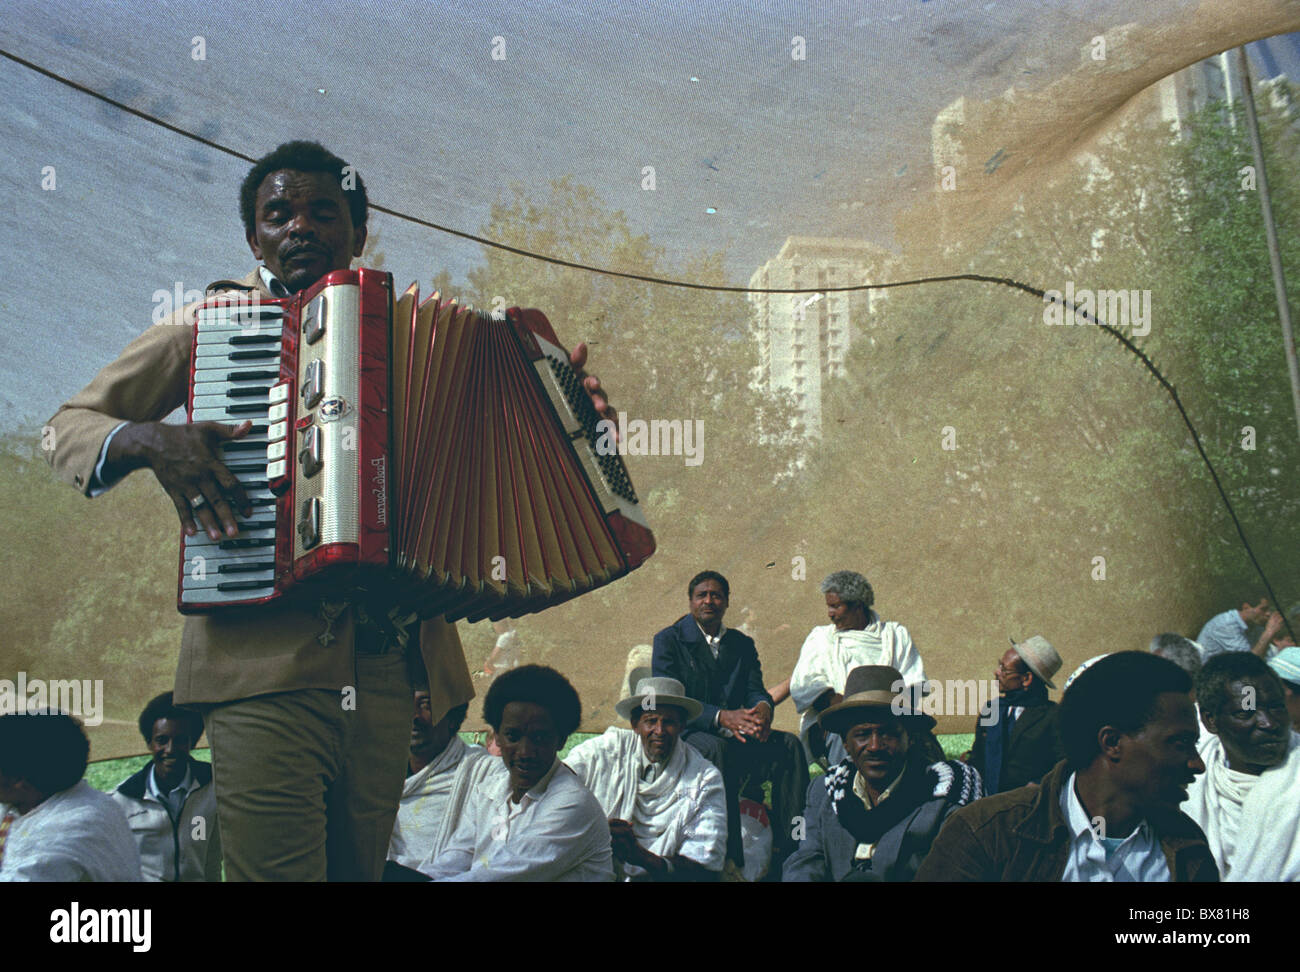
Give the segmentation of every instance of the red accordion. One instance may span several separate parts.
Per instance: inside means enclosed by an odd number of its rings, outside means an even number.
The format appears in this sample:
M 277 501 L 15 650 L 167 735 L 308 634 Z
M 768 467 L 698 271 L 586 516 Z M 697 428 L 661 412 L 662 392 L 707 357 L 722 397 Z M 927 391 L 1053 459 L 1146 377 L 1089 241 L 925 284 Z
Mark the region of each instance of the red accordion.
M 249 436 L 221 443 L 222 458 L 251 497 L 254 515 L 240 522 L 240 536 L 213 541 L 203 533 L 182 539 L 178 604 L 184 614 L 267 603 L 297 591 L 340 598 L 358 594 L 427 616 L 497 618 L 533 612 L 611 582 L 646 561 L 655 546 L 624 465 L 543 313 L 513 308 L 500 320 L 433 296 L 420 303 L 414 285 L 398 297 L 389 274 L 365 269 L 333 272 L 294 297 L 276 301 L 229 293 L 212 297 L 198 307 L 191 367 L 189 420 L 255 423 Z

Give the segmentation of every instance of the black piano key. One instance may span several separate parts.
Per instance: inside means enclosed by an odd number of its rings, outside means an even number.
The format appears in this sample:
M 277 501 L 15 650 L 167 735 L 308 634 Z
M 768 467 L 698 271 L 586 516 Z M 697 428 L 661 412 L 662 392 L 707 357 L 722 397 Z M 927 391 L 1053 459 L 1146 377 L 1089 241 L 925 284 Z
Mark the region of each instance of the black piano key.
M 261 547 L 273 546 L 277 543 L 275 538 L 237 538 L 220 541 L 218 547 L 222 550 L 230 550 L 251 549 Z
M 269 391 L 269 386 L 253 386 L 249 387 L 229 388 L 226 392 L 226 397 L 231 398 L 243 398 L 266 397 Z
M 226 414 L 233 415 L 256 414 L 257 413 L 266 414 L 269 409 L 269 402 L 248 402 L 233 404 L 225 408 Z
M 241 531 L 248 531 L 268 529 L 275 529 L 275 519 L 265 520 L 253 520 L 251 519 L 238 524 Z
M 280 376 L 279 370 L 248 371 L 228 372 L 226 376 L 226 380 L 231 382 L 239 380 L 259 380 L 276 382 Z
M 227 468 L 237 476 L 241 473 L 255 473 L 264 472 L 266 467 L 266 463 L 250 463 L 227 464 Z
M 217 584 L 216 590 L 220 592 L 231 592 L 272 588 L 273 583 L 265 581 L 232 581 Z
M 278 349 L 253 349 L 251 350 L 242 350 L 230 352 L 227 356 L 228 360 L 233 361 L 258 360 L 264 360 L 278 358 L 279 354 Z
M 255 562 L 239 564 L 223 564 L 219 566 L 218 573 L 245 573 L 269 570 L 273 570 L 275 566 L 274 560 L 263 562 Z
M 249 335 L 241 334 L 231 336 L 227 343 L 231 345 L 257 345 L 272 344 L 279 345 L 281 341 L 281 336 L 277 334 L 253 334 Z
M 240 440 L 228 440 L 220 443 L 221 447 L 229 452 L 238 452 L 259 451 L 265 454 L 267 447 L 267 443 L 263 442 L 247 442 Z

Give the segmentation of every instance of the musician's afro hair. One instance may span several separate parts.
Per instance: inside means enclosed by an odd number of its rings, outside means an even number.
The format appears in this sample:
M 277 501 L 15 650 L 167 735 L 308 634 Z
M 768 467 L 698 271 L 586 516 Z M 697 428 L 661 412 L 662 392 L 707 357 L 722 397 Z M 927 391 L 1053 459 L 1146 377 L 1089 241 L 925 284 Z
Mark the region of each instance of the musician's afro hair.
M 326 173 L 339 178 L 341 190 L 348 203 L 354 228 L 365 227 L 368 216 L 368 198 L 365 186 L 359 174 L 342 159 L 330 152 L 317 142 L 297 140 L 282 144 L 270 153 L 257 160 L 246 176 L 240 188 L 240 209 L 246 236 L 253 236 L 256 216 L 256 195 L 262 183 L 269 174 L 282 170 Z
M 484 702 L 483 717 L 496 733 L 500 731 L 505 707 L 512 702 L 527 702 L 541 706 L 549 712 L 556 726 L 562 747 L 570 734 L 577 730 L 581 717 L 581 703 L 577 692 L 563 675 L 550 667 L 533 664 L 522 666 L 508 671 L 495 679 L 488 691 Z
M 151 742 L 155 725 L 160 720 L 167 720 L 179 722 L 186 726 L 190 733 L 189 742 L 191 747 L 196 745 L 204 730 L 204 720 L 196 710 L 181 708 L 174 703 L 172 691 L 168 691 L 153 698 L 145 707 L 141 713 L 138 724 L 140 732 L 146 743 Z

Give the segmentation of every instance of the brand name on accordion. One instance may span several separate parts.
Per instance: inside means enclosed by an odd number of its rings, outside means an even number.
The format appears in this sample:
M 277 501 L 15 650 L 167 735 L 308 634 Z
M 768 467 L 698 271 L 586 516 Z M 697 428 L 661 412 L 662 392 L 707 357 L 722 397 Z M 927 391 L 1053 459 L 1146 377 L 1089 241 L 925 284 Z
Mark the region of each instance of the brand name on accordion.
M 703 462 L 703 420 L 629 419 L 620 412 L 617 424 L 611 420 L 602 420 L 596 423 L 597 437 L 594 448 L 598 455 L 643 456 L 682 456 L 686 466 L 697 466 Z
M 376 514 L 377 522 L 381 525 L 386 525 L 387 520 L 386 462 L 384 456 L 370 460 L 374 473 L 372 480 L 373 485 L 371 492 L 376 498 Z

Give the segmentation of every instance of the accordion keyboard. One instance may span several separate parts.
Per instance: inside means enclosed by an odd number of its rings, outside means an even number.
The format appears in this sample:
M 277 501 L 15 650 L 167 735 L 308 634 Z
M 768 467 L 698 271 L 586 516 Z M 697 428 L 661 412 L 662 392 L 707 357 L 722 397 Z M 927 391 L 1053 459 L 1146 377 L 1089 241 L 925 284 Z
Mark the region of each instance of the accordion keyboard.
M 184 539 L 181 592 L 182 603 L 246 601 L 272 595 L 275 590 L 276 498 L 268 488 L 266 455 L 270 388 L 280 380 L 283 308 L 275 305 L 239 301 L 200 308 L 198 314 L 191 422 L 213 421 L 234 425 L 250 419 L 253 427 L 244 438 L 225 441 L 219 447 L 220 457 L 243 487 L 252 505 L 252 517 L 242 518 L 236 510 L 239 536 L 213 541 L 203 532 Z

